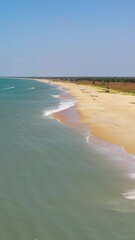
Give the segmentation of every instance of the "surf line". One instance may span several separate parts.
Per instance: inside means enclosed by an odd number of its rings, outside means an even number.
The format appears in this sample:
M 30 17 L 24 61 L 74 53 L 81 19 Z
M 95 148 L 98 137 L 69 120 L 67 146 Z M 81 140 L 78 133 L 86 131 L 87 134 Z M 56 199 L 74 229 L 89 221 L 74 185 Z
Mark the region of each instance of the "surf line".
M 43 115 L 45 116 L 49 116 L 53 114 L 67 109 L 71 107 L 75 106 L 75 101 L 62 101 L 64 102 L 60 102 L 58 107 L 53 109 L 47 110 L 49 111 L 45 111 Z

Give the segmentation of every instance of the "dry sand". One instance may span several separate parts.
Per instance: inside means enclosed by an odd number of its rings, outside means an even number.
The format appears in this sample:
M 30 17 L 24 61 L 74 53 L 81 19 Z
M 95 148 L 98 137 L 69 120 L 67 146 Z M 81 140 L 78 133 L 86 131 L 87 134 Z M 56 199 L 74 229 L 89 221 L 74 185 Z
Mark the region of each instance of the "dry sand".
M 100 89 L 92 86 L 83 85 L 74 83 L 58 82 L 54 83 L 65 88 L 69 90 L 69 93 L 75 97 L 77 101 L 76 107 L 80 114 L 80 120 L 84 123 L 88 124 L 90 128 L 92 134 L 106 141 L 123 146 L 128 153 L 135 154 L 135 96 L 129 95 L 125 95 L 122 93 L 111 93 L 101 92 Z M 39 80 L 43 82 L 49 82 L 46 80 Z

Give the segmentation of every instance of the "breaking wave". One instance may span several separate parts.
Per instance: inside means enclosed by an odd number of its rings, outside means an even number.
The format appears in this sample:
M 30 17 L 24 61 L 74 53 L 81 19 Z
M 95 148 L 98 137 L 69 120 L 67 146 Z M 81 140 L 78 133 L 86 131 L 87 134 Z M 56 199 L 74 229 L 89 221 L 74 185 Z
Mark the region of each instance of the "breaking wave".
M 34 90 L 35 88 L 36 87 L 33 87 L 29 88 L 29 90 Z
M 46 116 L 50 116 L 52 114 L 65 110 L 71 107 L 75 106 L 75 101 L 66 101 L 68 102 L 63 102 L 59 103 L 59 106 L 57 108 L 51 109 L 47 111 L 45 111 L 43 115 Z
M 2 90 L 8 90 L 16 88 L 12 86 L 13 87 L 9 87 L 1 89 Z
M 55 98 L 59 98 L 61 96 L 59 95 L 51 95 L 51 97 Z
M 131 190 L 127 191 L 129 192 L 122 193 L 122 194 L 124 197 L 125 198 L 129 200 L 135 200 L 135 189 Z

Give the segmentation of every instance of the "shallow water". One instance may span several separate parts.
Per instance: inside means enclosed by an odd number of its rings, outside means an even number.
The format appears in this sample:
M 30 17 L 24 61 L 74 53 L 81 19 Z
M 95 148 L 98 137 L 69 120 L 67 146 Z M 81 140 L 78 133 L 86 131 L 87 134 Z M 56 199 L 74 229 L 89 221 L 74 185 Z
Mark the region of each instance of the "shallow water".
M 34 81 L 9 79 L 0 79 L 0 239 L 5 240 L 22 240 L 26 239 L 31 240 L 50 240 L 88 240 L 90 239 L 95 240 L 134 239 L 135 233 L 134 223 L 135 219 L 135 204 L 134 200 L 127 199 L 125 193 L 135 188 L 134 179 L 134 157 L 126 155 L 116 146 L 108 145 L 97 139 L 91 137 L 88 144 L 84 129 L 80 129 L 62 124 L 44 114 L 46 111 L 50 111 L 59 107 L 59 103 L 64 100 L 52 96 L 61 94 L 62 89 L 58 89 L 54 86 Z

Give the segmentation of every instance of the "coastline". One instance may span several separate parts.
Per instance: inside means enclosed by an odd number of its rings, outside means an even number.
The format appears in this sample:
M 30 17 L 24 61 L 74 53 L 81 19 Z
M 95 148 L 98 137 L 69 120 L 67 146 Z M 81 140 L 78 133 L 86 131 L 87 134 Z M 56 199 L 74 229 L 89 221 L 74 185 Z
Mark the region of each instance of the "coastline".
M 101 92 L 98 88 L 91 86 L 87 85 L 83 85 L 75 83 L 65 82 L 55 82 L 48 80 L 41 80 L 37 79 L 38 81 L 46 83 L 51 83 L 62 87 L 67 89 L 72 96 L 77 100 L 76 104 L 76 108 L 80 115 L 80 119 L 81 123 L 87 124 L 89 127 L 92 135 L 102 139 L 103 140 L 111 143 L 117 145 L 124 147 L 125 151 L 131 154 L 135 154 L 135 124 L 134 126 L 135 120 L 135 97 L 131 95 L 119 93 L 113 93 Z

